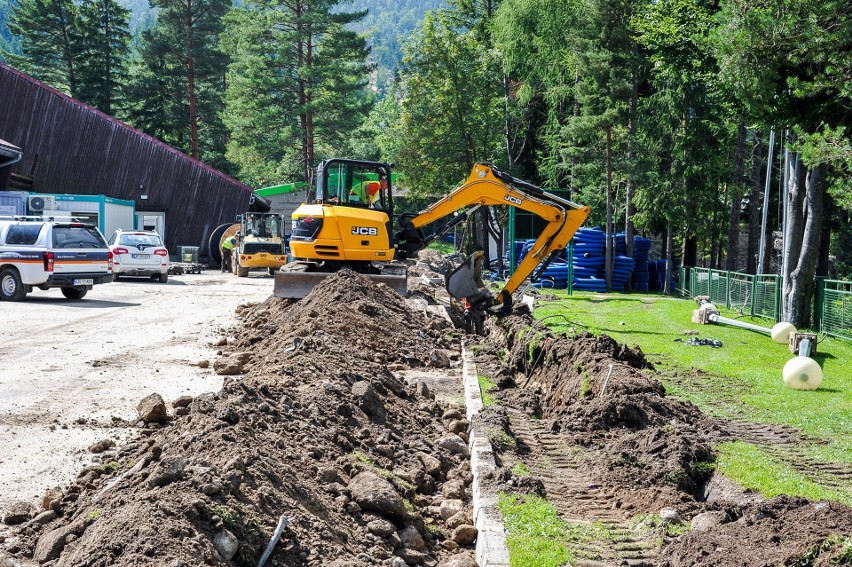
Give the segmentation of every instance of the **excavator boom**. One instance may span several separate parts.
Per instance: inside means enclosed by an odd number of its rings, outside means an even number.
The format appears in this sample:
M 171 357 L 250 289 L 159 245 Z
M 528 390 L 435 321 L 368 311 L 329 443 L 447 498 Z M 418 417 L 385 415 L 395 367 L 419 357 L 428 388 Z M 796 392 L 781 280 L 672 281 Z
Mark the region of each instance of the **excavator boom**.
M 399 235 L 400 249 L 410 253 L 428 244 L 429 239 L 422 236 L 421 228 L 450 214 L 468 207 L 507 205 L 536 214 L 548 223 L 528 253 L 496 297 L 492 296 L 480 279 L 481 253 L 468 259 L 446 277 L 447 290 L 455 299 L 466 300 L 474 309 L 502 316 L 511 313 L 512 295 L 525 280 L 543 270 L 568 244 L 590 213 L 589 207 L 579 205 L 505 173 L 488 163 L 476 163 L 465 183 L 417 215 L 403 215 L 404 230 Z M 450 222 L 454 224 L 464 219 L 468 215 L 461 215 Z

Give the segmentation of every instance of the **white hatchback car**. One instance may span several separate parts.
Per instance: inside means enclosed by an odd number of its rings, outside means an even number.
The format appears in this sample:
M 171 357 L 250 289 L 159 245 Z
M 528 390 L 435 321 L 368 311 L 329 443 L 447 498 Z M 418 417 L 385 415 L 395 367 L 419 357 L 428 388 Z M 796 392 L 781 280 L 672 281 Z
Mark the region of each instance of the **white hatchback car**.
M 146 276 L 166 284 L 168 280 L 169 254 L 158 233 L 154 231 L 134 230 L 127 230 L 117 229 L 107 242 L 113 254 L 113 273 L 115 281 L 124 276 Z

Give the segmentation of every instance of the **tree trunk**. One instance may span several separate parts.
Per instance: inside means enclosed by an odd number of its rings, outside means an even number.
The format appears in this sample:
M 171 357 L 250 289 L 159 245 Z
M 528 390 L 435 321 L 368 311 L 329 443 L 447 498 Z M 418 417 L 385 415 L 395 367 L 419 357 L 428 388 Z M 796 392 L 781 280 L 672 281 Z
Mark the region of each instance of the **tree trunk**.
M 606 235 L 605 258 L 605 274 L 606 288 L 608 292 L 612 291 L 613 255 L 613 244 L 612 240 L 613 228 L 612 199 L 612 171 L 611 160 L 612 156 L 611 139 L 611 126 L 606 126 Z
M 489 207 L 483 207 L 474 214 L 476 228 L 476 232 L 478 237 L 476 241 L 483 253 L 482 260 L 482 265 L 484 270 L 490 269 L 490 242 L 488 226 Z
M 789 278 L 797 263 L 800 253 L 804 231 L 805 216 L 806 178 L 806 171 L 797 154 L 791 154 L 788 164 L 788 185 L 785 189 L 787 196 L 787 209 L 784 224 L 783 244 L 781 264 L 781 273 L 783 281 L 783 293 L 786 298 L 788 292 Z
M 727 257 L 725 266 L 728 271 L 736 271 L 738 267 L 738 249 L 740 225 L 740 215 L 742 203 L 742 196 L 741 185 L 744 173 L 746 128 L 745 122 L 741 120 L 739 124 L 736 148 L 734 175 L 730 190 L 731 201 L 727 239 Z
M 632 219 L 636 212 L 633 200 L 635 189 L 635 181 L 634 176 L 636 175 L 634 138 L 636 133 L 636 117 L 638 102 L 638 74 L 634 67 L 631 76 L 632 89 L 629 106 L 627 152 L 627 163 L 630 170 L 627 178 L 625 204 L 625 255 L 634 258 L 634 248 L 635 226 Z M 628 278 L 625 289 L 632 292 L 632 278 Z
M 309 83 L 305 90 L 305 96 L 306 110 L 305 114 L 306 134 L 306 153 L 305 157 L 307 170 L 313 171 L 315 164 L 315 147 L 314 124 L 314 116 L 312 108 L 313 102 L 313 89 Z M 306 29 L 307 42 L 305 56 L 305 61 L 308 77 L 313 77 L 314 71 L 312 66 L 313 58 L 313 29 L 309 22 Z
M 200 159 L 197 111 L 197 101 L 195 81 L 194 37 L 193 16 L 192 0 L 187 0 L 186 7 L 187 53 L 188 85 L 189 109 L 191 156 L 196 159 Z
M 816 265 L 820 242 L 824 195 L 824 165 L 819 166 L 805 174 L 801 159 L 796 159 L 796 172 L 788 206 L 787 224 L 790 228 L 787 232 L 792 240 L 785 240 L 784 271 L 787 276 L 782 296 L 782 320 L 790 322 L 801 330 L 810 324 L 810 306 L 815 288 L 814 281 Z
M 666 262 L 665 279 L 663 286 L 664 293 L 669 294 L 673 293 L 671 286 L 671 280 L 673 265 L 673 245 L 672 226 L 671 221 L 668 221 L 666 226 L 665 255 Z M 681 285 L 683 288 L 683 281 Z
M 820 243 L 815 274 L 818 276 L 828 277 L 829 273 L 829 262 L 830 243 L 836 207 L 834 201 L 830 195 L 826 193 L 823 197 L 824 199 L 823 216 L 822 229 L 820 237 Z
M 693 267 L 698 267 L 697 246 L 697 239 L 693 236 L 688 236 L 684 239 L 682 261 L 684 266 Z
M 756 274 L 758 257 L 758 251 L 760 239 L 761 215 L 762 217 L 760 198 L 762 187 L 762 175 L 761 143 L 759 136 L 755 132 L 753 140 L 752 155 L 751 191 L 749 197 L 749 210 L 748 214 L 749 218 L 748 237 L 748 254 L 746 271 L 750 274 Z
M 307 89 L 304 71 L 305 59 L 305 34 L 303 18 L 304 14 L 302 2 L 295 2 L 293 7 L 294 17 L 296 24 L 296 69 L 298 70 L 297 85 L 300 129 L 302 138 L 301 143 L 301 151 L 302 167 L 304 168 L 306 182 L 311 178 L 313 170 L 309 161 L 308 138 L 307 97 Z
M 504 273 L 505 269 L 502 252 L 504 248 L 504 241 L 502 227 L 494 207 L 486 207 L 487 215 L 487 222 L 488 232 L 495 241 L 498 252 L 496 259 L 498 276 L 502 277 Z
M 710 258 L 709 265 L 711 269 L 719 269 L 721 263 L 721 259 L 717 254 L 719 250 L 718 246 L 718 242 L 721 238 L 716 229 L 719 224 L 718 213 L 716 208 L 714 208 L 711 221 L 712 231 L 710 239 Z

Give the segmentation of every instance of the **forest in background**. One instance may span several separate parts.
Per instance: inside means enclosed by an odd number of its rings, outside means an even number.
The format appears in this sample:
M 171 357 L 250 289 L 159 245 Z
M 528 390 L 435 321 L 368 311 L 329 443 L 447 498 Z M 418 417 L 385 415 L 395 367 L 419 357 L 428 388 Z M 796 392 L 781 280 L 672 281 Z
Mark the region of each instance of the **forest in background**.
M 11 15 L 4 56 L 12 65 L 256 187 L 301 180 L 309 183 L 321 158 L 345 156 L 394 162 L 415 205 L 433 201 L 461 182 L 476 161 L 485 161 L 593 208 L 591 222 L 617 232 L 661 237 L 665 256 L 684 264 L 756 273 L 762 204 L 769 198 L 770 232 L 785 228 L 785 258 L 775 258 L 769 233 L 765 271 L 786 270 L 785 320 L 805 322 L 815 275 L 852 276 L 850 101 L 852 97 L 852 6 L 844 1 L 801 2 L 797 0 L 449 0 L 430 13 L 421 2 L 306 0 L 247 0 L 234 7 L 229 0 L 152 0 L 157 22 L 134 37 L 129 28 L 130 13 L 112 0 L 21 0 Z M 471 226 L 475 243 L 500 232 L 501 212 L 481 211 Z M 763 192 L 771 131 L 775 138 L 770 195 Z M 749 241 L 745 258 L 733 244 L 743 232 Z M 10 39 L 17 40 L 18 53 L 9 50 Z

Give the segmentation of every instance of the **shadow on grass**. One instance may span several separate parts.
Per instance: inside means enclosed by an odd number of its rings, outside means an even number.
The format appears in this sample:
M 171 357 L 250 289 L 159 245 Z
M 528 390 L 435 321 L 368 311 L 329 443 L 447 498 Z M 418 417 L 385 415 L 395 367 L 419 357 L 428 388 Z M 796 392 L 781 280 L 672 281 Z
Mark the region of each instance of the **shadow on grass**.
M 829 353 L 822 352 L 818 352 L 811 355 L 811 357 L 815 360 L 822 366 L 825 360 L 833 359 L 837 358 L 833 354 Z

